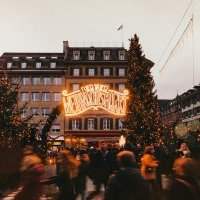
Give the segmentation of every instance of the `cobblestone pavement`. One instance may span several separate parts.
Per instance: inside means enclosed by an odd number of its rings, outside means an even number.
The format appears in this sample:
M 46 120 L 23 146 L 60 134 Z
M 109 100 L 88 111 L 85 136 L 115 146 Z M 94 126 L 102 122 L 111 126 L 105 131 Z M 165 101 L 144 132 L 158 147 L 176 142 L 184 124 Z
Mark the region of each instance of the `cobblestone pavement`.
M 58 190 L 57 190 L 55 185 L 50 185 L 52 186 L 45 186 L 44 189 L 44 195 L 39 199 L 42 200 L 52 200 L 56 199 L 55 196 L 56 198 L 56 193 L 58 193 Z M 14 200 L 15 196 L 20 192 L 22 188 L 20 186 L 17 190 L 10 192 L 4 197 L 3 196 L 2 200 Z M 92 181 L 89 179 L 87 179 L 87 189 L 86 196 L 93 191 L 94 191 L 94 187 Z M 96 196 L 95 196 L 94 200 L 102 200 L 103 198 L 103 193 L 104 189 L 102 187 L 102 192 Z M 80 196 L 79 198 L 78 196 L 77 200 L 81 200 Z

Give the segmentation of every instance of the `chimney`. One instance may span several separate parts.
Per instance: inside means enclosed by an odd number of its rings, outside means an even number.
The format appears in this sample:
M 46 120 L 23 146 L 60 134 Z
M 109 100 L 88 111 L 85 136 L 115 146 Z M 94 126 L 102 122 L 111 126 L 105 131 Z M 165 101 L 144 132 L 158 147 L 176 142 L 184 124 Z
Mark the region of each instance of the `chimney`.
M 69 42 L 67 41 L 63 41 L 63 48 L 64 58 L 66 59 L 68 54 L 69 44 Z

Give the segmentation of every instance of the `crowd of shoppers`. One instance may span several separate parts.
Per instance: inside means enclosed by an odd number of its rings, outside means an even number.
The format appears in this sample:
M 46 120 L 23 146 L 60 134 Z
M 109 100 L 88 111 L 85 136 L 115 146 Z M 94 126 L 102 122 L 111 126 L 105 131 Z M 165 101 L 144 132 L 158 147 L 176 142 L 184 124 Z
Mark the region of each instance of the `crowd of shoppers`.
M 63 149 L 52 155 L 56 165 L 56 174 L 46 179 L 42 178 L 45 170 L 44 166 L 45 164 L 34 151 L 31 147 L 25 147 L 23 154 L 23 158 L 21 162 L 21 188 L 15 197 L 16 200 L 39 200 L 43 193 L 42 187 L 52 184 L 58 189 L 57 195 L 53 198 L 60 200 L 77 200 L 75 199 L 87 200 L 98 199 L 100 194 L 101 199 L 108 200 L 194 200 L 200 200 L 200 160 L 195 156 L 193 157 L 193 152 L 186 143 L 182 143 L 179 147 L 172 152 L 166 151 L 162 143 L 143 147 L 139 143 L 133 148 L 126 148 L 121 149 L 115 146 L 110 146 L 99 148 L 92 147 L 87 149 Z M 87 185 L 88 179 L 91 180 L 94 186 L 94 191 L 87 191 Z M 197 154 L 196 149 L 194 154 Z

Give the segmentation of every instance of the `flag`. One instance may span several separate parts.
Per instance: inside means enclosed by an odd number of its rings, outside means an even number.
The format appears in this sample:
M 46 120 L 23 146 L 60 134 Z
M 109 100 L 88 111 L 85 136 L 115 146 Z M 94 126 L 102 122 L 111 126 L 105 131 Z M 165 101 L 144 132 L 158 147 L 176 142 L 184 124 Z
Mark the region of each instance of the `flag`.
M 121 24 L 117 29 L 117 31 L 124 29 L 123 28 L 123 24 Z

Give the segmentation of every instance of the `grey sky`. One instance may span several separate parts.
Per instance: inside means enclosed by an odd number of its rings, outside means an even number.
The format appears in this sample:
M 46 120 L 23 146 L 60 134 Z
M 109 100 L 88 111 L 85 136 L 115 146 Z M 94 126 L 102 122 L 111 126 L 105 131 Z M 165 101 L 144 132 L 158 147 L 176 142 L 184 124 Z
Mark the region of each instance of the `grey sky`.
M 120 24 L 124 24 L 124 36 L 125 46 L 128 47 L 128 39 L 136 32 L 140 37 L 143 49 L 147 57 L 157 62 L 161 55 L 186 8 L 190 0 L 110 0 L 0 0 L 0 53 L 7 52 L 18 52 L 22 51 L 27 52 L 56 52 L 62 51 L 62 40 L 69 40 L 69 45 L 81 45 L 88 46 L 101 44 L 102 45 L 119 45 L 121 41 L 120 32 L 115 30 Z M 158 67 L 154 69 L 153 73 L 156 81 L 156 86 L 158 90 L 158 94 L 160 98 L 167 98 L 174 97 L 178 91 L 180 93 L 192 87 L 192 67 L 191 40 L 189 34 L 183 45 L 173 59 L 169 62 L 164 71 L 160 75 Z M 196 83 L 200 82 L 199 58 L 196 56 L 195 65 L 196 63 L 195 76 Z M 195 40 L 196 44 L 196 52 L 198 49 L 200 31 L 195 29 L 196 36 Z M 198 2 L 196 3 L 195 10 L 200 12 L 200 0 L 194 0 Z M 199 14 L 196 12 L 196 28 L 199 24 Z

